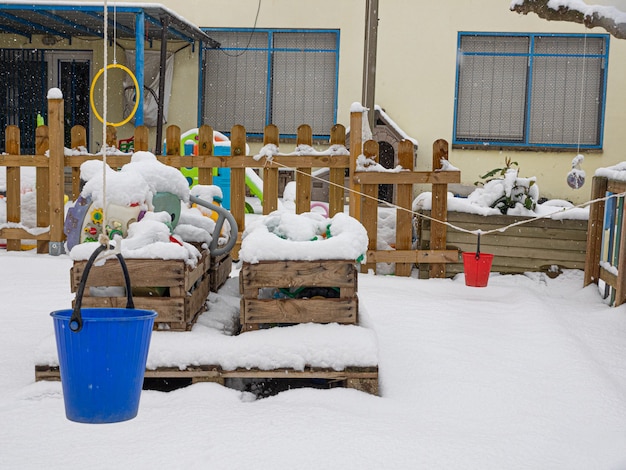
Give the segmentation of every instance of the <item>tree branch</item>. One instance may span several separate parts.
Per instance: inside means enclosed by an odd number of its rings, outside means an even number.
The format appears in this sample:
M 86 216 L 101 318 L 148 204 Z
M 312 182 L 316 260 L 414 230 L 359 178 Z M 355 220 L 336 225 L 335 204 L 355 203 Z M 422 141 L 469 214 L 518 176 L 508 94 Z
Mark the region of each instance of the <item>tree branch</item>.
M 549 0 L 517 0 L 511 4 L 510 9 L 521 14 L 535 13 L 541 18 L 551 21 L 561 21 L 578 23 L 583 24 L 588 28 L 600 27 L 604 29 L 613 36 L 619 39 L 626 39 L 626 14 L 613 7 L 596 5 L 592 6 L 585 5 L 582 1 L 577 3 L 585 7 L 577 9 L 567 5 L 559 5 L 557 9 L 548 6 Z

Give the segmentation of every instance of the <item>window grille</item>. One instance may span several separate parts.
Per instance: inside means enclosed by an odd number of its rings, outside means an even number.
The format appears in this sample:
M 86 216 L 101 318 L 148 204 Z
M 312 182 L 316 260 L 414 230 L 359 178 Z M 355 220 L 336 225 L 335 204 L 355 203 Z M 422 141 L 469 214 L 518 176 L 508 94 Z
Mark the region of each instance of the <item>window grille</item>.
M 228 133 L 234 124 L 242 124 L 249 134 L 262 134 L 265 126 L 270 123 L 278 126 L 282 136 L 294 136 L 300 124 L 310 124 L 315 136 L 327 136 L 336 120 L 338 47 L 339 39 L 337 31 L 315 30 L 241 30 L 207 29 L 208 34 L 222 45 L 219 49 L 203 49 L 201 122 L 212 125 L 216 130 Z
M 47 64 L 44 60 L 44 51 L 40 50 L 12 49 L 0 49 L 0 149 L 5 152 L 5 130 L 7 125 L 17 125 L 20 129 L 21 154 L 35 154 L 35 131 L 37 124 L 37 114 L 40 113 L 44 117 L 47 113 L 47 104 L 46 100 L 47 90 Z
M 608 53 L 608 35 L 598 35 L 492 34 L 460 33 L 459 38 L 454 135 L 454 143 L 483 145 L 569 148 L 573 147 L 602 148 L 602 126 Z

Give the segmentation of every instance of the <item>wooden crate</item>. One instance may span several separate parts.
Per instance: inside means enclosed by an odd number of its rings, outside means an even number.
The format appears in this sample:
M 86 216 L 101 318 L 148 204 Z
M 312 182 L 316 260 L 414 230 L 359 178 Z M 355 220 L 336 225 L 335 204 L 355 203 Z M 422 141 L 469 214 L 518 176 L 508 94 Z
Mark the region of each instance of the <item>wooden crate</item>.
M 232 258 L 229 252 L 220 256 L 215 257 L 211 257 L 211 262 L 209 270 L 210 288 L 211 292 L 218 292 L 219 288 L 224 284 L 229 277 L 232 270 Z
M 206 249 L 195 268 L 191 268 L 182 260 L 144 259 L 125 259 L 129 272 L 133 294 L 135 308 L 156 310 L 158 314 L 155 320 L 155 329 L 166 327 L 175 331 L 183 331 L 191 329 L 197 318 L 206 309 L 205 304 L 210 288 L 210 273 L 213 261 Z M 124 280 L 121 268 L 117 259 L 111 258 L 102 266 L 93 266 L 89 274 L 82 302 L 82 307 L 101 307 L 124 308 L 126 304 L 126 297 L 104 297 L 91 295 L 89 287 L 124 286 Z M 75 261 L 71 271 L 71 291 L 76 292 L 87 261 Z M 215 267 L 215 272 L 220 272 L 219 268 Z M 215 275 L 216 286 L 219 283 Z
M 551 266 L 570 269 L 584 269 L 586 252 L 587 228 L 588 220 L 564 220 L 540 219 L 507 229 L 505 232 L 485 235 L 481 236 L 480 251 L 486 253 L 492 253 L 494 257 L 491 272 L 518 273 L 537 271 L 550 271 Z M 504 215 L 485 216 L 460 212 L 448 212 L 448 222 L 465 229 L 485 231 L 506 226 L 528 218 Z M 457 248 L 461 251 L 476 252 L 477 236 L 447 227 L 447 248 Z M 431 221 L 420 217 L 418 224 L 418 242 L 422 250 L 429 247 Z M 449 277 L 464 271 L 461 259 L 460 263 L 446 264 L 446 275 Z M 429 216 L 431 211 L 422 211 Z
M 331 323 L 354 324 L 358 323 L 357 271 L 356 262 L 348 260 L 317 260 L 315 261 L 262 261 L 255 264 L 243 263 L 240 273 L 241 310 L 240 317 L 242 331 L 256 329 L 263 324 L 284 324 L 313 322 L 318 323 Z M 303 287 L 334 288 L 339 290 L 339 297 L 335 298 L 265 298 L 268 291 Z

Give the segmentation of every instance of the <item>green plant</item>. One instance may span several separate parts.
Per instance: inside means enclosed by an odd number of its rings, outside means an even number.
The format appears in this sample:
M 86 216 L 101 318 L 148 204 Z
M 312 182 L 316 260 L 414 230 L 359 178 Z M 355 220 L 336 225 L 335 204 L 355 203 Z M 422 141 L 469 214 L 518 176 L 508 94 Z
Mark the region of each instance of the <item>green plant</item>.
M 504 178 L 504 176 L 508 170 L 512 169 L 513 165 L 519 169 L 519 165 L 518 162 L 512 161 L 510 157 L 505 157 L 505 166 L 500 168 L 495 168 L 490 171 L 484 175 L 479 177 L 484 181 L 477 181 L 473 184 L 479 186 L 484 186 L 484 184 L 494 179 L 499 179 Z

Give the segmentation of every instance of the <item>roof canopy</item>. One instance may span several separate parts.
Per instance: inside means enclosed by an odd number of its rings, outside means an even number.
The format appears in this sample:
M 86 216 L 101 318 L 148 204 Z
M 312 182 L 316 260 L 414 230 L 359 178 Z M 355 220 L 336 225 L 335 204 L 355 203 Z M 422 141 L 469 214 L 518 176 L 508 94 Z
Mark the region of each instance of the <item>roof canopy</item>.
M 62 2 L 46 1 L 32 2 L 15 1 L 0 3 L 0 33 L 9 33 L 24 36 L 30 40 L 33 34 L 52 35 L 71 41 L 75 37 L 104 37 L 104 2 L 88 2 L 70 1 Z M 162 5 L 154 3 L 108 2 L 108 36 L 112 38 L 114 29 L 117 39 L 135 39 L 137 15 L 141 14 L 144 18 L 145 38 L 149 41 L 162 39 L 162 20 L 167 24 L 166 40 L 194 42 L 201 41 L 210 46 L 217 47 L 217 43 L 196 26 Z

